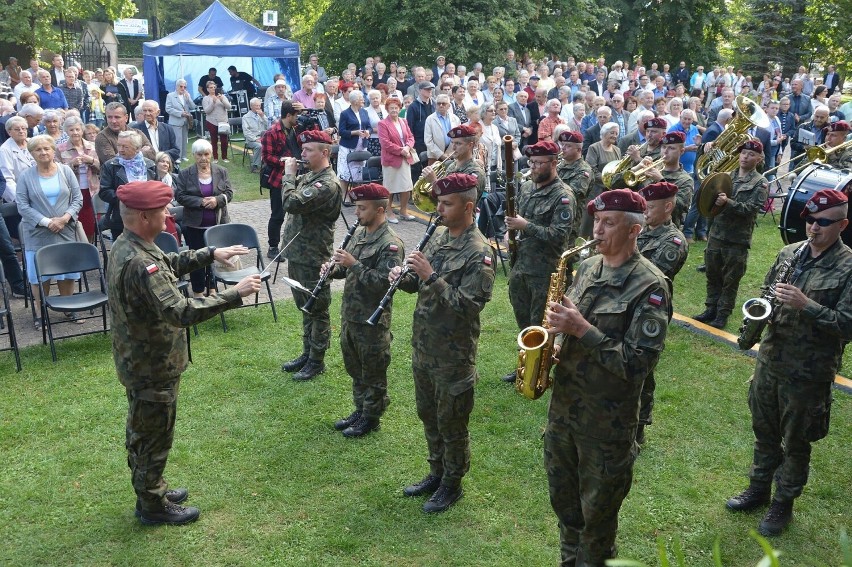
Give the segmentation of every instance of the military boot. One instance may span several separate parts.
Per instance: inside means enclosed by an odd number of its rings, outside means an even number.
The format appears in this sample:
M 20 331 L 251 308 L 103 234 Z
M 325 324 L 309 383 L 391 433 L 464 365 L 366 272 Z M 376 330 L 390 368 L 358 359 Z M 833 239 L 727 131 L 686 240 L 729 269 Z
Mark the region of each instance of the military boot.
M 433 493 L 440 487 L 441 477 L 436 475 L 428 474 L 421 481 L 405 487 L 403 490 L 404 495 L 410 497 Z
M 770 500 L 770 491 L 769 487 L 762 487 L 752 483 L 748 488 L 738 495 L 727 500 L 726 504 L 727 508 L 736 511 L 748 511 L 764 505 L 768 504 Z
M 436 513 L 445 511 L 463 496 L 463 491 L 461 486 L 453 488 L 441 485 L 424 505 L 422 510 L 426 513 Z
M 703 323 L 708 324 L 716 318 L 717 313 L 715 309 L 709 307 L 702 313 L 694 316 L 693 318 L 698 321 Z
M 645 425 L 640 423 L 637 428 L 635 440 L 638 445 L 643 445 L 646 441 L 644 429 Z
M 310 380 L 324 372 L 325 368 L 323 361 L 311 359 L 309 358 L 307 361 L 297 373 L 292 376 L 293 380 L 300 381 L 305 381 Z
M 282 371 L 292 373 L 301 370 L 307 363 L 309 358 L 308 353 L 304 352 L 296 358 L 292 360 L 285 362 L 282 366 Z
M 348 417 L 337 420 L 334 425 L 335 430 L 342 431 L 344 430 L 356 422 L 361 416 L 362 411 L 358 410 L 353 411 Z
M 184 507 L 180 505 L 169 502 L 159 511 L 141 511 L 139 517 L 140 522 L 145 525 L 159 525 L 163 524 L 174 525 L 179 525 L 188 523 L 194 521 L 199 517 L 200 513 L 199 509 L 194 507 Z
M 516 382 L 517 372 L 515 371 L 511 371 L 513 372 L 508 373 L 502 377 L 502 381 L 509 383 L 514 383 Z
M 726 326 L 730 313 L 728 312 L 718 312 L 717 316 L 708 324 L 713 327 L 718 329 L 722 329 Z
M 768 511 L 758 526 L 758 531 L 762 536 L 771 537 L 780 535 L 790 522 L 792 518 L 793 501 L 783 502 L 773 499 Z
M 376 431 L 380 429 L 380 418 L 368 417 L 362 414 L 359 419 L 352 424 L 341 433 L 346 437 L 349 438 L 365 436 L 371 432 Z
M 179 504 L 185 501 L 188 497 L 188 490 L 185 488 L 178 488 L 176 489 L 171 489 L 166 492 L 165 497 L 168 501 L 174 504 Z M 139 517 L 141 513 L 141 502 L 137 497 L 135 512 L 136 517 Z

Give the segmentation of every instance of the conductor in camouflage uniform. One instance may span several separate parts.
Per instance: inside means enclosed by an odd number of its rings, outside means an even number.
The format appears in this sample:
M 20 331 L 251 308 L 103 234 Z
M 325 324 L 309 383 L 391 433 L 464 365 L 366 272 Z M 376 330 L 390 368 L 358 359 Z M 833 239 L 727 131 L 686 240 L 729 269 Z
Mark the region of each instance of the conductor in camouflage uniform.
M 385 212 L 389 204 L 390 193 L 383 185 L 372 183 L 358 186 L 350 190 L 359 224 L 345 248 L 336 250 L 331 260 L 322 267 L 329 271 L 332 278 L 345 278 L 341 315 L 340 343 L 345 367 L 353 381 L 352 387 L 355 410 L 351 415 L 336 422 L 334 427 L 347 437 L 359 437 L 378 429 L 381 417 L 390 401 L 387 394 L 387 369 L 391 360 L 391 305 L 385 310 L 374 326 L 367 323 L 374 309 L 381 301 L 389 286 L 388 275 L 391 269 L 402 264 L 404 249 L 402 242 L 386 221 Z
M 790 244 L 782 249 L 764 281 L 764 292 L 775 282 L 780 266 L 792 261 L 792 275 L 788 283 L 775 284 L 776 307 L 761 343 L 748 397 L 755 440 L 749 488 L 727 501 L 727 508 L 738 511 L 751 510 L 770 503 L 771 485 L 775 480 L 775 495 L 757 530 L 764 536 L 778 536 L 792 520 L 793 500 L 800 496 L 808 479 L 811 444 L 828 435 L 833 379 L 840 366 L 844 347 L 852 338 L 852 251 L 839 237 L 848 224 L 848 198 L 840 191 L 824 189 L 815 192 L 802 211 L 809 240 L 798 260 L 794 256 L 803 243 Z
M 217 261 L 229 263 L 232 256 L 246 254 L 249 250 L 242 246 L 183 251 L 179 254 L 164 253 L 153 241 L 165 229 L 166 209 L 173 197 L 172 188 L 158 181 L 136 181 L 118 187 L 116 194 L 124 229 L 110 251 L 108 266 L 108 289 L 114 362 L 119 380 L 125 388 L 129 407 L 126 425 L 126 446 L 132 484 L 137 496 L 136 514 L 144 525 L 183 524 L 198 519 L 199 509 L 178 505 L 189 496 L 185 488 L 169 490 L 163 474 L 172 444 L 180 378 L 188 363 L 188 347 L 183 329 L 243 303 L 241 298 L 260 291 L 260 275 L 247 276 L 236 285 L 214 296 L 188 299 L 175 286 L 179 277 Z
M 291 244 L 282 255 L 288 260 L 288 275 L 308 289 L 313 289 L 317 283 L 322 264 L 332 256 L 334 228 L 341 209 L 343 194 L 338 178 L 328 163 L 332 140 L 326 132 L 317 130 L 301 132 L 297 137 L 302 147 L 302 159 L 306 161 L 308 172 L 297 177 L 297 161 L 293 158 L 286 158 L 282 187 L 283 210 L 289 215 L 282 236 L 282 242 Z M 293 380 L 309 380 L 325 371 L 324 356 L 330 342 L 330 322 L 329 307 L 331 300 L 330 286 L 323 286 L 310 313 L 302 313 L 303 341 L 302 353 L 295 359 L 282 364 L 282 371 L 294 373 Z M 311 295 L 294 288 L 293 293 L 295 306 L 302 307 Z
M 572 191 L 575 204 L 573 225 L 568 241 L 569 246 L 573 244 L 578 236 L 583 209 L 588 200 L 591 183 L 594 178 L 594 173 L 591 167 L 582 156 L 583 135 L 578 131 L 563 130 L 560 134 L 558 140 L 562 151 L 557 167 L 557 174 L 565 186 Z
M 647 185 L 640 192 L 646 201 L 645 224 L 637 239 L 638 248 L 643 257 L 649 260 L 671 281 L 684 265 L 688 255 L 688 246 L 685 236 L 675 227 L 671 216 L 679 196 L 679 186 L 663 181 Z M 641 402 L 636 440 L 641 446 L 645 441 L 644 427 L 652 423 L 652 412 L 654 403 L 655 379 L 653 369 L 645 379 L 640 397 Z
M 663 181 L 676 185 L 678 189 L 674 210 L 671 214 L 671 219 L 675 227 L 680 227 L 691 203 L 694 187 L 694 181 L 691 175 L 685 171 L 679 160 L 684 152 L 684 145 L 686 137 L 683 132 L 675 131 L 663 135 L 661 143 L 661 156 L 663 160 L 663 167 L 661 171 L 655 168 L 650 170 L 646 173 L 648 180 L 646 185 Z M 645 158 L 644 163 L 650 164 L 650 158 Z
M 852 128 L 849 122 L 845 121 L 839 121 L 829 124 L 825 129 L 825 141 L 826 149 L 834 148 L 844 143 Z M 826 163 L 833 167 L 841 169 L 852 169 L 852 144 L 843 150 L 833 152 L 829 154 Z
M 485 190 L 486 173 L 482 166 L 474 158 L 474 153 L 477 143 L 477 132 L 473 127 L 467 124 L 463 124 L 450 129 L 447 134 L 450 139 L 450 152 L 454 154 L 452 158 L 445 161 L 445 175 L 452 173 L 463 173 L 476 176 L 477 204 L 481 198 Z M 422 175 L 433 187 L 438 178 L 435 172 L 435 166 L 431 165 L 423 169 Z
M 492 249 L 476 226 L 473 216 L 478 179 L 471 174 L 449 174 L 435 183 L 431 195 L 438 200 L 437 209 L 444 226 L 437 229 L 422 251 L 414 251 L 406 258 L 411 271 L 398 286 L 405 291 L 418 294 L 413 320 L 412 337 L 412 364 L 417 412 L 424 426 L 430 471 L 422 480 L 405 488 L 405 496 L 432 495 L 422 508 L 428 513 L 445 511 L 463 496 L 462 479 L 469 469 L 470 456 L 468 424 L 474 401 L 474 386 L 478 378 L 475 364 L 480 328 L 480 313 L 491 298 L 494 276 Z M 392 281 L 401 276 L 402 269 L 396 266 L 389 275 Z
M 739 169 L 731 173 L 733 186 L 730 198 L 721 192 L 713 205 L 722 210 L 714 218 L 710 231 L 705 256 L 707 284 L 706 310 L 693 318 L 719 329 L 724 328 L 735 304 L 739 283 L 746 270 L 748 255 L 757 215 L 764 205 L 768 196 L 768 181 L 756 170 L 757 166 L 763 159 L 763 146 L 758 140 L 748 140 L 739 147 Z
M 640 393 L 645 377 L 656 364 L 664 345 L 668 322 L 672 312 L 668 279 L 637 251 L 636 241 L 643 224 L 644 198 L 630 190 L 614 190 L 603 193 L 588 203 L 588 213 L 594 216 L 593 236 L 600 241 L 597 254 L 580 264 L 573 285 L 560 303 L 550 302 L 547 323 L 557 335 L 557 360 L 544 440 L 544 459 L 549 485 L 550 501 L 559 521 L 562 566 L 604 566 L 606 560 L 614 556 L 619 507 L 631 488 Z
M 517 243 L 518 254 L 509 276 L 509 297 L 519 329 L 541 324 L 544 316 L 551 272 L 555 272 L 562 252 L 568 247 L 568 239 L 574 225 L 575 213 L 575 200 L 573 195 L 556 174 L 556 163 L 559 147 L 551 140 L 543 140 L 524 149 L 531 169 L 531 179 L 520 187 L 517 198 L 516 217 L 505 216 L 507 228 L 518 231 Z M 512 371 L 502 378 L 507 382 L 515 382 L 516 371 Z

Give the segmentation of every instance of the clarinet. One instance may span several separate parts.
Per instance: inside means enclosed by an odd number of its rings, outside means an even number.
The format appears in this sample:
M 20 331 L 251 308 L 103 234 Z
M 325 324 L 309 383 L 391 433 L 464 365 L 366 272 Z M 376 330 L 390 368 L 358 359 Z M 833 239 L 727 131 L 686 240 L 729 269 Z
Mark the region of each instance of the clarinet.
M 316 300 L 328 277 L 332 271 L 334 266 L 332 265 L 327 269 L 323 270 L 317 283 L 310 293 L 310 297 L 300 309 L 304 312 L 310 314 Z M 338 249 L 345 249 L 350 241 L 359 225 L 359 221 L 357 219 L 350 228 Z
M 378 322 L 382 314 L 390 304 L 394 294 L 400 283 L 412 270 L 407 263 L 403 268 L 398 278 L 391 283 L 389 288 L 385 295 L 374 312 L 366 322 L 371 326 L 375 326 Z M 425 233 L 413 251 L 421 251 L 425 246 L 442 220 L 441 216 L 435 216 L 428 226 Z

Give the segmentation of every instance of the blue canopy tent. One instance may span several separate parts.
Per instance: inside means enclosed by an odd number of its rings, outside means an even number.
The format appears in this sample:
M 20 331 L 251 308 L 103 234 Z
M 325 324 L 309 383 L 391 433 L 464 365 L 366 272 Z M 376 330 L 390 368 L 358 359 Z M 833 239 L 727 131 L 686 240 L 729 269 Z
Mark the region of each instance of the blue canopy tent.
M 208 73 L 209 68 L 216 67 L 228 91 L 229 85 L 228 66 L 233 65 L 240 71 L 247 71 L 263 85 L 270 85 L 275 73 L 283 73 L 294 91 L 298 90 L 300 82 L 300 48 L 297 43 L 273 36 L 253 26 L 241 19 L 216 0 L 195 19 L 182 28 L 166 37 L 143 44 L 143 69 L 146 97 L 158 100 L 164 109 L 166 94 L 174 90 L 176 81 L 181 78 L 186 79 L 188 89 L 194 97 L 197 93 L 196 86 L 201 77 Z

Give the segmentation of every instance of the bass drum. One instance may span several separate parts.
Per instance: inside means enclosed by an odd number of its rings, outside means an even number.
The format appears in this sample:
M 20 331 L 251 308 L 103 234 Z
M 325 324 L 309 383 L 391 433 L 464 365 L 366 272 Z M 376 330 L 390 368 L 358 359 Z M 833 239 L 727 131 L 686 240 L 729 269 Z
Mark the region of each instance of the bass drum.
M 852 197 L 852 174 L 849 170 L 833 168 L 822 164 L 814 164 L 807 167 L 795 180 L 784 203 L 781 214 L 780 229 L 782 240 L 787 244 L 803 241 L 807 238 L 804 219 L 800 217 L 806 203 L 817 191 L 824 189 L 843 191 L 847 196 Z M 852 247 L 852 222 L 841 234 L 842 242 Z M 850 209 L 850 219 L 852 219 L 852 209 Z

